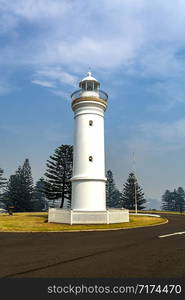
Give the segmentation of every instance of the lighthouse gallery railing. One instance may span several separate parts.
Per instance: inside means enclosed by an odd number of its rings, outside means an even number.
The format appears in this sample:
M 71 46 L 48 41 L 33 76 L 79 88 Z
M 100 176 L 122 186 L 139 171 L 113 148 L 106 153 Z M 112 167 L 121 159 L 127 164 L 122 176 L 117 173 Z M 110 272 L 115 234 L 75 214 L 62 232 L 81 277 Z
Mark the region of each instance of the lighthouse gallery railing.
M 100 98 L 106 101 L 108 100 L 108 95 L 107 93 L 103 91 L 98 89 L 99 90 L 93 91 L 96 92 L 98 98 Z M 72 101 L 81 97 L 83 92 L 85 91 L 81 89 L 80 89 L 76 91 L 71 94 Z

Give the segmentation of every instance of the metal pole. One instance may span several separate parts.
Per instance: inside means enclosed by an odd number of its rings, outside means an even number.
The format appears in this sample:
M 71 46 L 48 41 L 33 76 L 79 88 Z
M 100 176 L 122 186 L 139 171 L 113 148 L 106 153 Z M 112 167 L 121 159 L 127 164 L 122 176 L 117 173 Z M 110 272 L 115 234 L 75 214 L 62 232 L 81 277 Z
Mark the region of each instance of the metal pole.
M 137 214 L 137 200 L 136 187 L 136 178 L 135 180 L 135 184 L 134 182 L 135 190 L 135 214 Z
M 137 200 L 136 185 L 136 177 L 135 178 L 134 185 L 134 189 L 135 203 L 135 214 L 137 214 Z M 134 176 L 137 176 L 136 175 L 135 172 L 136 174 L 135 160 L 135 154 L 133 151 L 133 168 Z

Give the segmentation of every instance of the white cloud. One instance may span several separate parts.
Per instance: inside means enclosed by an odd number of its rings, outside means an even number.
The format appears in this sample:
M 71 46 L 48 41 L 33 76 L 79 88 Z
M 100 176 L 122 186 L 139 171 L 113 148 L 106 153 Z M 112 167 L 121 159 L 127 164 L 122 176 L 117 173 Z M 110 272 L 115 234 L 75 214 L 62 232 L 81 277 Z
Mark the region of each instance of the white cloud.
M 27 1 L 21 0 L 8 1 L 6 0 L 0 0 L 0 6 L 1 10 L 5 13 L 11 13 L 18 17 L 22 17 L 29 20 L 35 20 L 35 19 L 39 21 L 42 19 L 47 18 L 55 18 L 60 17 L 70 9 L 71 7 L 70 1 L 61 0 L 63 1 L 54 0 L 50 1 L 51 0 L 25 0 Z
M 5 58 L 10 59 L 12 54 L 14 62 L 26 64 L 26 63 L 51 65 L 56 64 L 65 66 L 71 70 L 77 65 L 83 68 L 90 65 L 97 68 L 113 68 L 123 66 L 124 70 L 131 68 L 136 71 L 138 63 L 142 68 L 143 73 L 170 76 L 184 69 L 181 62 L 180 64 L 175 55 L 178 48 L 184 46 L 185 6 L 184 1 L 177 0 L 174 6 L 174 1 L 168 0 L 169 1 L 127 0 L 123 1 L 117 0 L 95 0 L 87 5 L 82 1 L 38 0 L 18 0 L 10 1 L 0 0 L 2 19 L 8 16 L 9 20 L 7 24 L 16 31 L 18 35 L 18 39 L 13 39 L 9 49 L 4 52 Z M 24 35 L 21 31 L 22 21 L 22 17 L 26 25 L 30 26 L 30 21 L 34 21 L 31 25 L 34 29 L 36 25 L 38 30 L 26 37 L 26 45 L 24 45 Z M 19 55 L 20 48 L 24 51 Z
M 43 86 L 44 87 L 48 87 L 52 93 L 56 95 L 67 99 L 69 98 L 69 94 L 65 92 L 62 90 L 62 86 L 65 85 L 75 87 L 77 86 L 77 78 L 76 76 L 63 71 L 60 67 L 52 66 L 54 67 L 49 67 L 41 69 L 35 72 L 34 77 L 32 81 L 32 83 Z
M 76 85 L 76 75 L 87 70 L 89 66 L 99 71 L 120 72 L 121 76 L 133 76 L 148 78 L 150 77 L 177 80 L 185 75 L 185 61 L 177 55 L 184 48 L 185 2 L 181 0 L 176 0 L 175 5 L 173 0 L 160 1 L 136 0 L 100 0 L 88 1 L 88 5 L 85 1 L 35 0 L 16 0 L 12 1 L 0 0 L 1 16 L 3 24 L 1 34 L 7 33 L 8 43 L 2 43 L 0 63 L 12 66 L 33 66 L 35 73 L 32 80 L 43 82 L 56 86 L 56 82 L 73 86 Z M 162 109 L 175 106 L 175 99 L 152 108 Z
M 50 67 L 46 68 L 39 70 L 36 72 L 36 76 L 40 77 L 47 78 L 54 81 L 59 81 L 59 82 L 68 84 L 74 86 L 76 86 L 77 80 L 76 76 L 70 74 L 64 71 L 59 67 Z
M 45 87 L 49 87 L 50 88 L 54 87 L 53 83 L 47 81 L 37 80 L 32 80 L 32 83 Z

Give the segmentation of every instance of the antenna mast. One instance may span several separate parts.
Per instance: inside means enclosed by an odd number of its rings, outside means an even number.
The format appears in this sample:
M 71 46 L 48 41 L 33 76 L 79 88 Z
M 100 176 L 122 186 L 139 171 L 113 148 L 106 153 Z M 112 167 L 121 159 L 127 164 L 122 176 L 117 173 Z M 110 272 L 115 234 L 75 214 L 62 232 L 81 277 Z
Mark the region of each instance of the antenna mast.
M 135 204 L 135 214 L 137 214 L 137 200 L 136 185 L 136 165 L 135 154 L 133 151 L 133 171 L 135 179 L 134 184 L 134 190 Z

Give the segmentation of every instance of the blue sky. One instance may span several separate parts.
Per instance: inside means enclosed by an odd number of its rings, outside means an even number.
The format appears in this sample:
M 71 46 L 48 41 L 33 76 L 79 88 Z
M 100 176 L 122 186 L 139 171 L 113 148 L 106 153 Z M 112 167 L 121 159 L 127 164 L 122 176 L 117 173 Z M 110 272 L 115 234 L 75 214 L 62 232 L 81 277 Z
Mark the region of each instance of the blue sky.
M 184 160 L 185 144 L 185 2 L 181 0 L 95 0 L 91 1 L 73 0 L 16 0 L 12 1 L 0 0 L 0 101 L 1 107 L 0 130 L 0 165 L 4 170 L 6 177 L 14 173 L 18 166 L 22 164 L 25 158 L 29 158 L 35 181 L 45 172 L 45 162 L 59 144 L 73 144 L 73 115 L 70 105 L 70 95 L 78 86 L 79 80 L 84 77 L 90 66 L 95 77 L 101 82 L 101 88 L 109 94 L 109 105 L 105 118 L 106 158 L 106 169 L 112 168 L 117 185 L 121 189 L 132 168 L 132 153 L 135 153 L 136 174 L 147 198 L 160 199 L 165 189 L 173 189 L 179 186 L 185 187 L 185 164 Z

